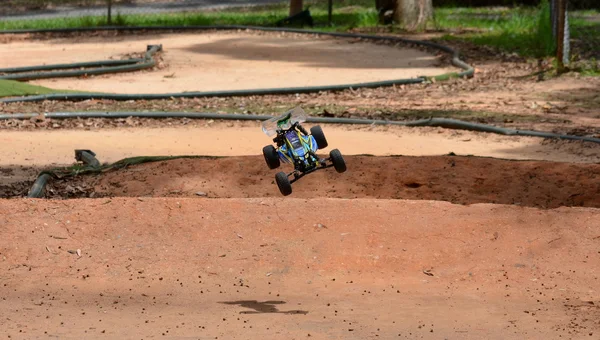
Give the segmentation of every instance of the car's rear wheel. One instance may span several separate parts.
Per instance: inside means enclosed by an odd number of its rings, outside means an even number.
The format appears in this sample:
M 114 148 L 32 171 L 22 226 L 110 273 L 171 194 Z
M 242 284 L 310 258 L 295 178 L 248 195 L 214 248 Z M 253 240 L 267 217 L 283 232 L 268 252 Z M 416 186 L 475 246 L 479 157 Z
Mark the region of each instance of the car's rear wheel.
M 286 173 L 282 172 L 280 172 L 275 175 L 276 182 L 280 191 L 282 195 L 286 196 L 291 194 L 292 192 L 292 187 L 288 177 Z
M 280 165 L 280 161 L 279 156 L 274 146 L 270 145 L 268 145 L 263 148 L 263 153 L 265 160 L 267 164 L 270 169 L 275 169 L 279 167 Z
M 317 143 L 318 149 L 323 149 L 327 147 L 328 143 L 321 127 L 317 125 L 318 126 L 315 126 L 311 127 L 310 132 L 311 130 L 311 134 L 315 139 Z
M 335 149 L 330 152 L 330 157 L 331 161 L 334 166 L 335 170 L 339 173 L 344 173 L 347 169 L 345 161 L 341 153 L 338 149 Z

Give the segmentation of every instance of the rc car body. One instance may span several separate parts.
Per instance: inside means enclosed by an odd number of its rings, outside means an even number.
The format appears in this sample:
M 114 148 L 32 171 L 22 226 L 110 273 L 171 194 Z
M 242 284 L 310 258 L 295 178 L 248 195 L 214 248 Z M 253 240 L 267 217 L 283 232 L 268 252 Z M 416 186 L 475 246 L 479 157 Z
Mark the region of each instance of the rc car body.
M 306 121 L 308 117 L 304 110 L 298 107 L 278 116 L 262 122 L 262 131 L 269 136 L 274 136 L 273 141 L 277 146 L 268 145 L 263 148 L 263 154 L 269 169 L 279 168 L 282 162 L 293 165 L 294 169 L 291 173 L 280 172 L 275 175 L 276 182 L 281 193 L 286 196 L 292 193 L 291 184 L 307 174 L 323 168 L 334 167 L 338 173 L 346 172 L 346 164 L 339 150 L 334 148 L 329 154 L 329 158 L 322 158 L 316 155 L 317 150 L 326 148 L 328 144 L 324 134 L 320 126 L 312 126 L 309 134 L 301 124 Z

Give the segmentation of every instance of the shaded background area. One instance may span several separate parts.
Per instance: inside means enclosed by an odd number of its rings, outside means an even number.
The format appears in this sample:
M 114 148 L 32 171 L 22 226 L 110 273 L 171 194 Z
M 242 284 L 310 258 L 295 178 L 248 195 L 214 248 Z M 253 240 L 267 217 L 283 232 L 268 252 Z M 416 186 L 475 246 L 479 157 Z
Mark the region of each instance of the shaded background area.
M 67 17 L 90 16 L 103 16 L 107 14 L 109 0 L 5 0 L 0 10 L 0 18 L 5 20 L 43 19 Z M 234 7 L 281 4 L 288 4 L 290 0 L 111 0 L 111 6 L 115 16 L 118 12 L 123 15 L 136 14 L 166 13 L 218 9 Z M 540 5 L 540 0 L 433 0 L 433 7 L 453 7 L 536 6 Z M 600 2 L 593 0 L 567 0 L 571 10 L 600 9 Z M 334 0 L 335 5 L 343 5 L 347 3 L 358 3 L 371 5 L 375 8 L 375 0 Z M 309 5 L 315 1 L 304 1 Z
M 440 63 L 436 57 L 424 53 L 416 49 L 402 48 L 391 49 L 385 46 L 377 45 L 367 42 L 358 42 L 345 40 L 308 38 L 304 39 L 287 39 L 266 35 L 225 38 L 198 44 L 193 44 L 183 50 L 201 55 L 216 55 L 235 60 L 278 62 L 289 63 L 293 64 L 298 63 L 305 67 L 316 68 L 384 69 L 413 68 L 427 68 Z M 357 44 L 355 48 L 349 49 L 349 45 Z M 402 49 L 402 54 L 397 53 Z
M 108 0 L 7 0 L 0 10 L 0 19 L 5 20 L 20 20 L 43 19 L 89 16 L 106 16 L 108 9 Z M 169 13 L 176 12 L 221 9 L 232 7 L 285 3 L 285 0 L 165 0 L 112 0 L 112 11 L 116 14 L 126 15 L 133 14 Z

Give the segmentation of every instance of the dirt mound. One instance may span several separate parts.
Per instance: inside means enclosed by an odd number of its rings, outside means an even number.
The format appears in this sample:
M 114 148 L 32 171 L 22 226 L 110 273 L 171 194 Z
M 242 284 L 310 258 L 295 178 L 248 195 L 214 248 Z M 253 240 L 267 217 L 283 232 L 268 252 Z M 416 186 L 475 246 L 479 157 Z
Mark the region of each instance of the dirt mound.
M 289 199 L 226 199 L 204 200 L 180 198 L 117 199 L 60 201 L 14 200 L 0 202 L 0 260 L 2 299 L 0 336 L 16 338 L 58 337 L 96 339 L 185 338 L 218 339 L 334 339 L 445 339 L 594 338 L 600 332 L 597 260 L 600 211 L 568 208 L 542 211 L 519 207 L 481 205 L 466 207 L 440 202 L 418 202 L 385 200 Z
M 600 184 L 597 179 L 600 175 L 600 166 L 595 164 L 578 164 L 530 161 L 512 161 L 487 158 L 445 156 L 441 157 L 391 157 L 347 156 L 348 172 L 339 175 L 332 169 L 315 172 L 293 184 L 293 198 L 364 198 L 430 200 L 446 201 L 461 204 L 486 203 L 511 204 L 547 208 L 571 206 L 600 207 Z M 84 176 L 66 181 L 51 183 L 50 192 L 52 197 L 155 196 L 193 197 L 197 195 L 213 198 L 281 197 L 274 180 L 275 171 L 268 170 L 261 156 L 240 157 L 181 159 L 143 164 L 101 174 Z M 288 167 L 282 167 L 282 171 L 289 171 Z M 65 191 L 67 185 L 71 188 Z

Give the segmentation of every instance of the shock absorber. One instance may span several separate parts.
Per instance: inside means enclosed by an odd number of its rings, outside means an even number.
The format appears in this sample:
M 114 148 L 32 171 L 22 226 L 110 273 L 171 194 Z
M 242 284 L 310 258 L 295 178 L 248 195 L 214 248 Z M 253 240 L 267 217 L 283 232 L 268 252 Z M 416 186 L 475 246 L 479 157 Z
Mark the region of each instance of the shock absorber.
M 301 133 L 305 134 L 303 135 L 308 135 L 308 133 L 298 122 L 297 126 Z

